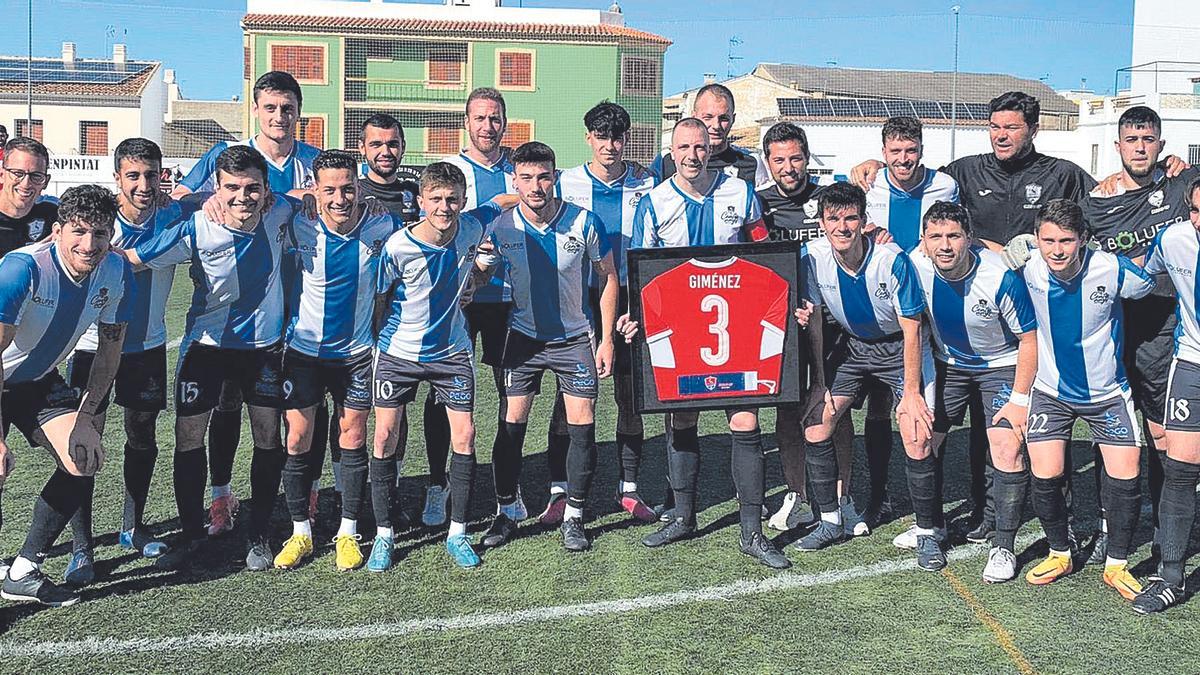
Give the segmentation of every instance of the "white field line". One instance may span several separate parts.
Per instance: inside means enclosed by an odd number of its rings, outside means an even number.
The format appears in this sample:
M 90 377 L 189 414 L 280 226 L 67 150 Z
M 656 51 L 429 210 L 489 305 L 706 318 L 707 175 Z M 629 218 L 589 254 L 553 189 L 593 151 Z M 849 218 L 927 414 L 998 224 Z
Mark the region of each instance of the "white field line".
M 829 585 L 917 569 L 913 557 L 906 557 L 846 569 L 807 574 L 783 573 L 759 581 L 739 581 L 724 585 L 600 602 L 543 607 L 507 612 L 465 614 L 451 617 L 415 619 L 399 622 L 325 628 L 296 628 L 284 630 L 254 630 L 242 633 L 203 633 L 174 637 L 152 637 L 136 639 L 94 638 L 76 641 L 52 641 L 22 642 L 0 640 L 0 661 L 21 658 L 73 658 L 136 653 L 173 653 L 222 649 L 276 648 L 291 644 L 333 643 L 401 637 L 408 635 L 528 624 L 669 608 L 683 605 L 767 594 L 808 587 Z M 947 555 L 951 561 L 981 557 L 988 549 L 969 545 L 955 548 Z M 1018 539 L 1018 548 L 1023 548 L 1042 536 L 1039 532 Z

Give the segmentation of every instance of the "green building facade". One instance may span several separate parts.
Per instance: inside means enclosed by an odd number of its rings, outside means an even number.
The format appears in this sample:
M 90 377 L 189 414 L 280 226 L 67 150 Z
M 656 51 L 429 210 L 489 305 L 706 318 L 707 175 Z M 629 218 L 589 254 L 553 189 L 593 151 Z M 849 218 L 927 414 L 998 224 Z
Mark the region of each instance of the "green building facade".
M 621 103 L 634 121 L 626 156 L 648 164 L 658 152 L 661 130 L 663 56 L 670 43 L 665 38 L 617 25 L 506 24 L 493 22 L 268 15 L 249 14 L 243 17 L 246 101 L 255 78 L 276 68 L 294 74 L 305 93 L 298 137 L 322 148 L 356 148 L 360 125 L 371 113 L 388 112 L 402 121 L 406 138 L 405 164 L 422 165 L 454 153 L 467 142 L 462 127 L 465 102 L 472 88 L 497 87 L 505 97 L 509 123 L 504 144 L 511 147 L 532 139 L 554 147 L 562 168 L 584 163 L 591 155 L 584 139 L 583 114 L 603 99 Z M 256 132 L 247 107 L 247 129 Z

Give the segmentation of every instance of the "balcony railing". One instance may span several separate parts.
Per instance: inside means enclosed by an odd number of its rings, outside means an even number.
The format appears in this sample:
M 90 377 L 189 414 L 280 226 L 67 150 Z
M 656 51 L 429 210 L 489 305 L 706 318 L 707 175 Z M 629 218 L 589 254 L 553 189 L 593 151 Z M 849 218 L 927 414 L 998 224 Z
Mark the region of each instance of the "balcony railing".
M 465 82 L 455 83 L 435 83 L 427 81 L 408 81 L 346 78 L 345 83 L 347 101 L 399 103 L 415 102 L 420 103 L 465 103 L 469 92 Z

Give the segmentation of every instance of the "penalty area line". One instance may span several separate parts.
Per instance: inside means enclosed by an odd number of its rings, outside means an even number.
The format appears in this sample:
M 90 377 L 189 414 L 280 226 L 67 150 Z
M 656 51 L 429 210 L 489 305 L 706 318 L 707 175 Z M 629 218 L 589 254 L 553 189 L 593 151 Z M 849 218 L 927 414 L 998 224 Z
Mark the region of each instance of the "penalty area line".
M 813 573 L 782 573 L 762 580 L 737 582 L 695 589 L 598 602 L 541 607 L 515 611 L 469 614 L 327 628 L 295 628 L 284 630 L 255 630 L 239 633 L 205 633 L 132 639 L 92 638 L 75 641 L 41 641 L 25 642 L 0 639 L 0 661 L 33 658 L 56 659 L 144 653 L 175 653 L 221 649 L 248 649 L 298 644 L 333 643 L 402 637 L 410 635 L 526 624 L 659 610 L 678 606 L 762 595 L 809 587 L 830 585 L 892 574 L 916 569 L 915 559 L 907 557 L 852 568 Z M 951 561 L 981 557 L 988 549 L 965 545 L 950 552 L 948 557 Z

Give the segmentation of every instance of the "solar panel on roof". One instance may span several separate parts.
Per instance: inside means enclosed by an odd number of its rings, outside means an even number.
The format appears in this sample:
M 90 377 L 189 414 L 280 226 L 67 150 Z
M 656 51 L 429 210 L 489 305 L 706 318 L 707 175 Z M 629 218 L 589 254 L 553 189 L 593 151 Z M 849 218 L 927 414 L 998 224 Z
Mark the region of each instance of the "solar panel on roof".
M 801 99 L 789 98 L 776 99 L 779 110 L 780 116 L 793 117 L 804 116 L 805 114 Z
M 857 99 L 830 99 L 830 103 L 833 109 L 835 116 L 844 117 L 858 117 L 862 115 Z
M 866 99 L 860 99 L 859 102 L 863 116 L 870 117 L 888 117 L 887 109 L 883 101 Z
M 148 62 L 130 61 L 120 66 L 110 61 L 77 61 L 69 65 L 57 60 L 33 60 L 31 72 L 27 71 L 28 66 L 25 59 L 11 58 L 0 58 L 0 81 L 10 81 L 25 82 L 27 78 L 39 83 L 72 84 L 119 84 L 137 75 L 154 64 Z
M 829 100 L 825 99 L 806 99 L 805 103 L 809 116 L 816 117 L 831 117 L 835 115 L 834 110 Z
M 968 103 L 966 104 L 960 104 L 960 106 L 965 106 L 972 119 L 981 120 L 986 120 L 990 118 L 989 107 L 987 104 L 977 103 Z
M 915 115 L 911 102 L 904 100 L 890 100 L 884 102 L 889 116 L 893 117 L 898 116 L 907 116 L 911 117 Z
M 936 101 L 925 101 L 913 100 L 912 104 L 919 118 L 930 119 L 940 119 L 945 117 L 941 107 Z

